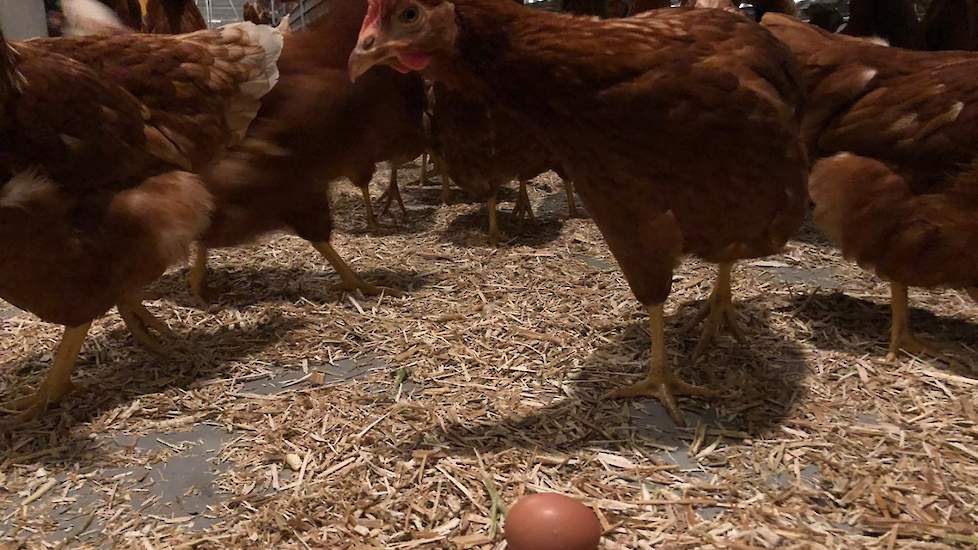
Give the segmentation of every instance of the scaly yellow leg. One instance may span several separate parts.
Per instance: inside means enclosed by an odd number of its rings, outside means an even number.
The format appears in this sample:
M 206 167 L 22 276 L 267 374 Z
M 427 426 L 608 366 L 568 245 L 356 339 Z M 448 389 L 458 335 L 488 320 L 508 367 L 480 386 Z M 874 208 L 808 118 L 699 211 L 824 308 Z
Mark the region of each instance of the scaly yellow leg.
M 650 317 L 651 353 L 649 368 L 645 379 L 635 384 L 611 392 L 607 395 L 612 398 L 629 397 L 655 397 L 661 402 L 678 426 L 684 425 L 684 421 L 676 399 L 677 395 L 699 396 L 709 398 L 717 396 L 717 392 L 701 387 L 686 383 L 676 378 L 666 360 L 665 347 L 665 328 L 663 304 L 648 307 Z
M 205 295 L 207 291 L 206 284 L 208 251 L 207 248 L 198 243 L 194 256 L 193 262 L 189 274 L 189 284 L 191 293 L 199 303 L 206 304 L 207 302 Z
M 34 393 L 7 404 L 6 408 L 22 411 L 17 420 L 25 421 L 32 420 L 45 411 L 49 404 L 56 403 L 75 388 L 70 378 L 78 356 L 91 325 L 90 321 L 76 327 L 66 328 L 60 343 L 57 348 L 53 363 L 44 380 Z
M 927 354 L 946 361 L 952 365 L 958 365 L 955 360 L 947 356 L 947 350 L 945 345 L 940 343 L 927 341 L 920 337 L 914 335 L 910 329 L 909 322 L 909 310 L 908 287 L 901 283 L 891 282 L 891 332 L 890 343 L 886 361 L 891 362 L 896 360 L 901 350 L 913 354 Z
M 127 298 L 117 304 L 117 308 L 124 323 L 137 341 L 153 352 L 163 354 L 166 348 L 159 338 L 173 338 L 174 336 L 168 326 L 149 312 L 138 298 Z M 150 331 L 155 331 L 159 337 L 153 335 Z
M 731 274 L 733 262 L 719 264 L 717 279 L 713 290 L 707 301 L 687 327 L 687 329 L 705 320 L 700 339 L 692 355 L 695 361 L 715 339 L 722 329 L 726 327 L 739 343 L 744 345 L 746 341 L 737 321 L 735 309 L 732 301 Z
M 325 257 L 340 277 L 342 281 L 338 288 L 348 291 L 360 290 L 364 295 L 377 295 L 384 293 L 397 297 L 403 296 L 403 292 L 391 288 L 372 285 L 364 281 L 346 264 L 328 241 L 312 243 L 313 247 Z

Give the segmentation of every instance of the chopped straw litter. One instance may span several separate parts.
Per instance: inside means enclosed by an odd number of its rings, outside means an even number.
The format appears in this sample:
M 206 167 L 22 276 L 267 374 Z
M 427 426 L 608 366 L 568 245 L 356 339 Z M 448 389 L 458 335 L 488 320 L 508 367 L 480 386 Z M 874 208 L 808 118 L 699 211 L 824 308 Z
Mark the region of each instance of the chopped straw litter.
M 365 233 L 359 196 L 343 184 L 335 192 L 336 249 L 368 281 L 406 290 L 405 298 L 365 297 L 332 289 L 340 279 L 306 242 L 281 234 L 249 247 L 212 252 L 209 277 L 213 307 L 198 308 L 186 289 L 186 268 L 175 269 L 149 289 L 147 305 L 179 334 L 166 356 L 155 356 L 134 343 L 115 311 L 95 323 L 74 371 L 79 390 L 38 420 L 0 435 L 0 547 L 226 548 L 239 547 L 370 549 L 501 549 L 506 507 L 528 492 L 555 491 L 578 498 L 592 508 L 605 528 L 602 549 L 697 548 L 972 548 L 978 545 L 978 375 L 978 308 L 955 291 L 913 291 L 913 328 L 952 344 L 957 363 L 905 355 L 895 364 L 884 363 L 889 323 L 888 286 L 847 261 L 810 227 L 779 256 L 741 263 L 734 269 L 735 296 L 749 346 L 724 336 L 695 364 L 689 358 L 699 333 L 682 329 L 710 291 L 715 268 L 691 259 L 678 268 L 668 308 L 668 353 L 682 378 L 722 391 L 716 402 L 682 400 L 689 428 L 676 429 L 655 400 L 609 400 L 602 394 L 643 375 L 649 353 L 645 319 L 591 219 L 567 219 L 562 183 L 551 173 L 537 179 L 531 191 L 538 219 L 519 228 L 509 215 L 516 191 L 503 190 L 500 224 L 510 237 L 497 249 L 487 247 L 485 208 L 454 189 L 451 206 L 440 206 L 437 180 L 418 188 L 418 165 L 405 168 L 409 221 L 386 219 L 383 231 Z M 30 392 L 45 374 L 61 329 L 0 304 L 0 400 Z M 386 186 L 386 173 L 375 180 L 374 196 Z

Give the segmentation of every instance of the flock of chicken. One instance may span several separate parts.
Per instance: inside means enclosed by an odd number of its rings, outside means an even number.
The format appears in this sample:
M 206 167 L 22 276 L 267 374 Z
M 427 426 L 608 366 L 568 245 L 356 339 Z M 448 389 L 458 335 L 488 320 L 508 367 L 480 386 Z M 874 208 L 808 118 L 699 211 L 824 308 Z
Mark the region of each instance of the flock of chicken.
M 736 261 L 776 254 L 799 228 L 813 202 L 815 222 L 852 258 L 891 282 L 893 318 L 889 352 L 940 352 L 914 336 L 907 323 L 907 286 L 962 288 L 978 301 L 978 53 L 906 51 L 868 39 L 833 34 L 787 15 L 768 13 L 759 24 L 718 1 L 690 2 L 721 9 L 659 9 L 610 20 L 532 10 L 510 0 L 343 0 L 305 32 L 245 22 L 181 35 L 139 34 L 81 0 L 65 0 L 75 10 L 76 36 L 3 43 L 0 49 L 0 168 L 0 297 L 66 329 L 48 376 L 33 394 L 7 406 L 30 418 L 69 392 L 74 363 L 92 321 L 115 305 L 135 339 L 156 350 L 169 329 L 141 305 L 140 290 L 197 247 L 189 282 L 195 295 L 204 300 L 207 249 L 240 245 L 270 231 L 286 229 L 308 241 L 334 266 L 347 289 L 373 294 L 392 291 L 364 283 L 332 247 L 329 182 L 345 176 L 364 191 L 369 223 L 374 223 L 368 187 L 378 161 L 397 166 L 425 153 L 459 185 L 489 202 L 491 238 L 496 238 L 495 197 L 500 185 L 555 169 L 568 183 L 569 209 L 574 210 L 574 184 L 635 294 L 650 314 L 651 356 L 647 377 L 614 395 L 658 397 L 679 423 L 678 395 L 713 396 L 715 392 L 679 381 L 666 360 L 663 309 L 679 259 L 690 254 L 719 265 L 717 283 L 698 319 L 704 326 L 696 356 L 726 327 L 742 343 L 731 294 L 732 269 Z M 533 215 L 524 190 L 517 210 Z M 394 175 L 387 197 L 401 201 Z

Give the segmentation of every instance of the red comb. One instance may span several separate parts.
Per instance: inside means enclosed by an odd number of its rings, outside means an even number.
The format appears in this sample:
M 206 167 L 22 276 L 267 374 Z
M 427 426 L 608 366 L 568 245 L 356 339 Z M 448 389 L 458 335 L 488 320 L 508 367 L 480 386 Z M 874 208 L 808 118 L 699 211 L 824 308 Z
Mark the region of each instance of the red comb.
M 381 4 L 382 0 L 369 0 L 367 12 L 360 31 L 361 34 L 368 28 L 376 24 L 381 15 L 382 9 Z

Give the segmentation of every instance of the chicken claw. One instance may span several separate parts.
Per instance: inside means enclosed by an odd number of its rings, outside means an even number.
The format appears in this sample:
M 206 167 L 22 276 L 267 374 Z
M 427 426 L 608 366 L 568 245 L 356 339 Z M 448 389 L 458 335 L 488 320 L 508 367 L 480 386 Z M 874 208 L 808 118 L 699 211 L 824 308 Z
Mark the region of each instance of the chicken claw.
M 365 295 L 372 296 L 379 295 L 383 293 L 397 297 L 403 297 L 404 293 L 396 289 L 369 284 L 362 280 L 342 259 L 329 242 L 325 241 L 321 242 L 313 243 L 314 248 L 324 256 L 333 267 L 342 280 L 341 284 L 334 287 L 348 291 L 360 291 Z
M 677 425 L 684 426 L 684 421 L 675 396 L 692 396 L 710 398 L 718 396 L 718 392 L 684 382 L 676 378 L 666 361 L 665 354 L 664 319 L 662 304 L 650 308 L 650 325 L 652 352 L 648 372 L 643 380 L 635 384 L 609 392 L 605 397 L 614 398 L 647 396 L 658 398 Z
M 701 336 L 693 353 L 694 362 L 717 337 L 725 326 L 734 337 L 742 346 L 747 342 L 737 320 L 736 313 L 732 300 L 731 283 L 731 263 L 721 263 L 719 269 L 716 284 L 707 302 L 687 326 L 687 330 L 705 320 Z
M 169 339 L 174 337 L 173 333 L 165 323 L 161 321 L 145 308 L 139 299 L 130 298 L 116 305 L 124 323 L 130 331 L 134 338 L 151 351 L 162 355 L 167 350 L 159 338 L 165 338 Z M 158 336 L 154 336 L 150 331 L 156 332 Z
M 91 321 L 77 327 L 66 328 L 62 339 L 57 348 L 53 364 L 44 380 L 34 393 L 5 404 L 4 408 L 12 410 L 21 411 L 15 420 L 26 422 L 36 418 L 47 409 L 48 405 L 58 402 L 66 395 L 74 390 L 75 386 L 70 379 L 79 352 L 90 328 Z
M 379 227 L 374 212 L 369 189 L 369 181 L 368 184 L 361 186 L 361 190 L 364 203 L 366 220 L 367 226 L 369 230 L 377 230 Z

